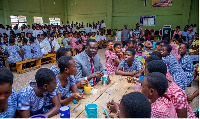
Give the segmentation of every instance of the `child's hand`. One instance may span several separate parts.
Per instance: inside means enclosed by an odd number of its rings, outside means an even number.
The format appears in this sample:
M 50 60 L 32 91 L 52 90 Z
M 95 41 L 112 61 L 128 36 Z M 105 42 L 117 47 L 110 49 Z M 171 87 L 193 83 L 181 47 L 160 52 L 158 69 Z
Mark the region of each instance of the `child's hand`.
M 119 105 L 115 102 L 112 100 L 111 102 L 110 100 L 107 104 L 107 108 L 113 112 L 116 113 L 119 109 Z
M 74 100 L 78 101 L 82 99 L 82 95 L 81 97 L 78 93 L 73 94 L 71 95 L 72 99 L 76 99 Z
M 116 115 L 110 115 L 109 113 L 110 118 L 120 118 Z M 105 116 L 106 119 L 107 117 L 107 116 L 104 111 L 103 113 Z
M 81 80 L 80 83 L 80 87 L 83 87 L 87 85 L 88 83 L 88 81 L 86 80 Z

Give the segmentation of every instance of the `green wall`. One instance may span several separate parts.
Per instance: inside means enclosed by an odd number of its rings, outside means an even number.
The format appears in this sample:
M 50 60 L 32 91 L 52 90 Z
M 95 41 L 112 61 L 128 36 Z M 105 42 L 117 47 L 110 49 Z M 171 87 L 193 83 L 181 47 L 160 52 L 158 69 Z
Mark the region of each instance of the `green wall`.
M 197 24 L 197 28 L 199 25 L 199 0 L 173 0 L 172 7 L 160 7 L 152 8 L 152 0 L 147 0 L 147 6 L 144 6 L 144 0 L 4 0 L 0 0 L 0 23 L 6 24 L 10 24 L 10 15 L 23 15 L 27 17 L 28 24 L 33 24 L 33 16 L 43 17 L 43 23 L 49 23 L 49 17 L 59 17 L 65 24 L 68 20 L 71 24 L 71 21 L 82 23 L 81 22 L 85 24 L 99 21 L 104 20 L 106 24 L 107 28 L 120 29 L 124 28 L 124 24 L 128 24 L 128 29 L 134 29 L 137 22 L 138 24 L 141 16 L 152 15 L 156 15 L 155 26 L 142 26 L 143 29 L 153 29 L 157 30 L 161 29 L 165 25 L 172 25 L 173 30 L 177 25 L 181 26 L 181 31 L 186 24 Z M 75 6 L 75 1 L 77 2 Z

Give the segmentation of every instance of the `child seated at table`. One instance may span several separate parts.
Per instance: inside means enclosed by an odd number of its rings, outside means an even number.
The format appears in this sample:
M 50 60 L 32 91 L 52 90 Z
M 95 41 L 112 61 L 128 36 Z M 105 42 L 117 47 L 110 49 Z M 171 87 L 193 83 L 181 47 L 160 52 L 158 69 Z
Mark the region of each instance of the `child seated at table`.
M 145 94 L 147 96 L 151 103 L 151 117 L 160 118 L 177 118 L 177 114 L 175 110 L 175 108 L 173 104 L 168 98 L 162 96 L 165 94 L 165 93 L 168 87 L 168 80 L 167 80 L 165 75 L 159 72 L 154 72 L 147 74 L 144 78 L 141 85 L 142 85 L 142 89 L 141 92 Z
M 157 42 L 155 45 L 155 49 L 156 47 L 155 51 L 160 51 L 160 42 Z
M 59 113 L 60 103 L 56 94 L 56 91 L 54 91 L 56 88 L 56 77 L 54 73 L 50 70 L 46 68 L 40 68 L 36 73 L 35 78 L 36 82 L 30 82 L 28 86 L 20 90 L 19 94 L 18 95 L 18 106 L 17 110 L 19 111 L 20 118 L 27 118 L 33 115 L 41 114 L 45 114 L 46 116 L 51 117 Z M 44 106 L 47 100 L 47 97 L 49 97 L 54 106 L 52 109 L 45 113 Z
M 123 58 L 123 54 L 121 50 L 121 45 L 120 43 L 116 43 L 114 44 L 112 40 L 109 40 L 107 44 L 108 44 L 107 47 L 108 45 L 108 49 L 105 53 L 106 62 L 105 69 L 106 70 L 108 74 L 115 74 L 115 72 L 117 68 L 117 67 Z
M 182 88 L 184 91 L 187 85 L 187 77 L 184 71 L 181 66 L 176 59 L 174 55 L 170 53 L 172 50 L 172 49 L 171 45 L 167 44 L 163 45 L 161 48 L 161 52 L 163 57 L 162 61 L 163 59 L 163 62 L 167 64 L 168 68 L 170 73 L 173 78 L 174 82 L 181 88 Z
M 113 100 L 108 102 L 107 104 L 108 110 L 109 108 L 112 112 L 118 114 L 116 115 L 108 115 L 112 118 L 150 118 L 151 116 L 151 104 L 148 99 L 143 93 L 139 92 L 132 92 L 123 96 L 120 102 L 120 104 L 113 101 Z M 106 115 L 105 117 L 107 117 Z
M 28 60 L 32 59 L 31 51 L 31 47 L 27 45 L 28 40 L 25 38 L 23 40 L 22 52 L 23 54 L 23 60 Z
M 137 46 L 136 51 L 136 53 L 135 58 L 140 60 L 141 62 L 143 59 L 143 58 L 142 54 L 144 45 L 141 43 Z
M 189 46 L 187 43 L 181 43 L 178 50 L 179 50 L 179 55 L 180 53 L 181 57 L 179 60 L 179 63 L 186 74 L 187 78 L 187 85 L 190 85 L 192 82 L 194 78 L 194 68 L 193 63 L 189 55 L 186 54 L 187 50 L 188 52 Z
M 135 40 L 126 40 L 125 45 L 125 46 L 126 47 L 122 48 L 122 51 L 124 54 L 127 48 L 131 48 L 136 49 L 137 43 Z
M 195 116 L 193 112 L 191 107 L 190 106 L 187 101 L 187 96 L 184 90 L 183 90 L 174 82 L 169 80 L 166 76 L 166 77 L 168 80 L 168 86 L 167 90 L 164 95 L 164 96 L 169 98 L 172 102 L 174 106 L 178 117 L 181 118 L 195 118 Z M 154 60 L 147 63 L 149 64 L 145 66 L 146 70 L 145 74 L 151 73 L 154 72 L 159 72 L 165 75 L 167 72 L 167 67 L 165 63 L 161 60 Z
M 32 36 L 29 41 L 30 43 L 31 51 L 33 60 L 34 59 L 35 59 L 43 57 L 43 55 L 41 51 L 40 46 L 39 44 L 34 42 L 34 38 Z
M 10 39 L 9 42 L 10 45 L 8 46 L 6 46 L 5 51 L 7 51 L 9 55 L 8 59 L 6 60 L 10 63 L 8 64 L 19 62 L 23 61 L 22 60 L 22 55 L 21 51 L 19 47 L 15 45 L 15 39 Z
M 56 53 L 56 52 L 60 47 L 59 43 L 58 45 L 58 40 L 52 36 L 52 33 L 50 37 L 52 42 L 51 47 L 51 51 L 52 53 Z
M 152 44 L 154 41 L 154 37 L 152 36 L 151 35 L 150 40 L 147 40 L 144 45 L 145 46 L 145 50 L 148 51 L 151 49 L 149 48 L 153 48 L 153 44 Z
M 17 94 L 16 90 L 12 88 L 13 82 L 13 75 L 11 71 L 5 68 L 0 68 L 0 86 L 1 98 L 0 103 L 1 105 L 0 118 L 14 118 L 16 117 L 15 112 L 16 114 L 17 104 Z
M 120 75 L 131 76 L 138 77 L 139 75 L 140 69 L 141 71 L 143 67 L 142 66 L 141 62 L 137 59 L 135 59 L 135 55 L 136 51 L 132 48 L 127 48 L 125 54 L 124 53 L 124 58 L 120 63 L 117 68 L 116 73 L 116 74 Z

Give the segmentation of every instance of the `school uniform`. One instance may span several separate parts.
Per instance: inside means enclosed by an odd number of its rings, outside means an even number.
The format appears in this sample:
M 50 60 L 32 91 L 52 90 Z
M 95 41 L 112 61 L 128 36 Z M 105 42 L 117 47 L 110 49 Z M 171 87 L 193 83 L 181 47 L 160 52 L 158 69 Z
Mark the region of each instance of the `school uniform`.
M 9 56 L 7 60 L 9 63 L 9 64 L 19 62 L 23 61 L 22 60 L 22 59 L 18 52 L 19 50 L 20 52 L 20 48 L 18 46 L 14 45 L 12 46 L 6 46 L 5 50 L 8 52 Z
M 100 40 L 100 41 L 105 40 L 106 40 L 106 36 L 104 34 L 103 36 L 101 35 L 99 36 Z
M 8 98 L 8 107 L 4 112 L 0 113 L 0 118 L 15 118 L 15 115 L 17 107 L 17 94 L 16 90 L 12 88 L 12 92 L 10 96 Z
M 43 34 L 43 31 L 41 30 L 33 30 L 33 37 L 37 37 L 38 34 Z
M 96 33 L 95 38 L 95 40 L 98 42 L 100 42 L 99 34 L 98 36 Z
M 32 59 L 31 51 L 31 47 L 26 45 L 24 45 L 23 47 L 22 45 L 22 50 L 24 50 L 24 60 L 28 60 Z
M 74 48 L 72 47 L 69 45 L 68 46 L 69 39 L 68 38 L 64 38 L 62 39 L 63 45 L 63 47 L 68 48 Z
M 40 45 L 38 43 L 34 43 L 30 45 L 31 49 L 33 49 L 33 53 L 31 54 L 33 59 L 35 59 L 43 57 L 43 53 L 41 52 Z
M 138 71 L 138 70 L 143 68 L 141 63 L 138 59 L 134 59 L 133 63 L 131 67 L 128 66 L 127 62 L 123 59 L 118 66 L 119 67 L 122 69 L 124 68 L 125 70 L 125 72 L 131 72 L 135 70 Z
M 56 51 L 60 48 L 60 44 L 59 46 L 57 39 L 54 39 L 52 42 L 52 49 L 54 46 L 54 51 Z
M 50 46 L 49 42 L 44 39 L 45 40 L 40 41 L 40 45 L 39 43 L 41 51 L 43 54 L 48 54 L 49 50 L 49 47 L 47 46 Z
M 91 32 L 91 27 L 85 27 L 85 31 L 87 34 Z
M 28 28 L 28 33 L 32 33 L 31 34 L 33 33 L 33 29 L 31 27 L 29 30 Z
M 26 88 L 21 89 L 18 95 L 18 106 L 17 110 L 30 110 L 30 115 L 44 114 L 43 106 L 44 106 L 47 101 L 47 97 L 51 99 L 55 96 L 56 96 L 56 92 L 55 91 L 51 92 L 44 92 L 42 97 L 40 97 L 36 96 L 35 92 L 33 88 L 35 85 L 36 87 L 36 82 L 31 82 L 30 81 L 29 86 L 25 87 Z

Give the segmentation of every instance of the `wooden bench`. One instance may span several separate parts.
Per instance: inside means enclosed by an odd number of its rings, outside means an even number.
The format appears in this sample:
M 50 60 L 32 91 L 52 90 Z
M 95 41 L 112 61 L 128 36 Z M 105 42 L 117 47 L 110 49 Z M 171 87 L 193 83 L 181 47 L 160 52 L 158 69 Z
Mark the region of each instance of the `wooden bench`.
M 50 60 L 43 62 L 40 63 L 42 64 L 52 62 L 52 63 L 56 63 L 56 54 L 49 54 L 44 56 L 40 59 L 51 58 Z
M 29 70 L 35 68 L 39 68 L 37 67 L 41 68 L 41 64 L 43 64 L 51 61 L 52 63 L 56 63 L 56 54 L 49 54 L 45 56 L 44 56 L 41 58 L 35 59 L 25 60 L 20 62 L 16 62 L 16 66 L 17 72 L 18 73 L 22 74 L 23 72 L 24 71 Z M 34 62 L 32 61 L 36 61 L 36 66 L 30 68 L 22 69 L 22 65 L 29 62 Z M 42 59 L 49 58 L 49 57 L 52 59 L 44 62 L 41 62 Z

